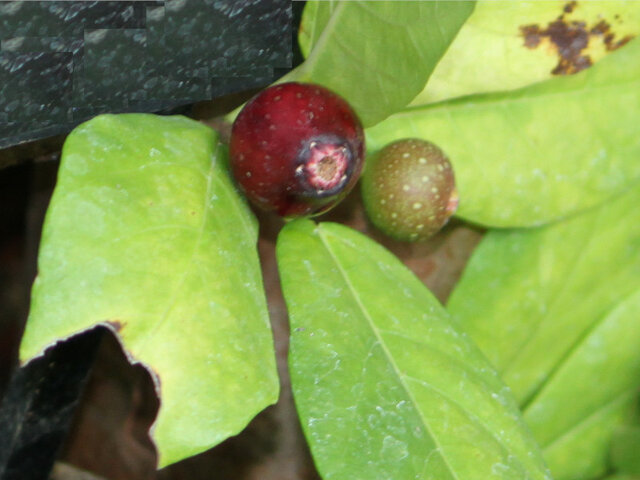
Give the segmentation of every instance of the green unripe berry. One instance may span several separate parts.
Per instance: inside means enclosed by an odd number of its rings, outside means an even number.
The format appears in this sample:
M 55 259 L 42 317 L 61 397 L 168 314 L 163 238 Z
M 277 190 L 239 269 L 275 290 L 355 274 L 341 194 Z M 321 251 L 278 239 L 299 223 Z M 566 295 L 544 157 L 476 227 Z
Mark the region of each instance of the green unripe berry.
M 403 139 L 389 144 L 369 160 L 362 178 L 362 193 L 365 209 L 369 218 L 373 224 L 388 235 L 399 240 L 412 241 L 426 240 L 442 228 L 457 208 L 458 199 L 453 170 L 447 157 L 441 149 L 429 142 L 418 139 Z

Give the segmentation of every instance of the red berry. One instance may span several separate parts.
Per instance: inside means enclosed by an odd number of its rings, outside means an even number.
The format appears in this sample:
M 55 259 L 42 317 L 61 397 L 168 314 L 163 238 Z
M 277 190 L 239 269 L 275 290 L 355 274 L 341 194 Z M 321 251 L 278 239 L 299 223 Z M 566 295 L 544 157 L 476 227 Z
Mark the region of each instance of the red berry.
M 326 88 L 314 84 L 284 83 L 265 89 L 248 102 L 238 115 L 233 125 L 230 142 L 230 159 L 232 172 L 237 182 L 251 201 L 262 209 L 275 212 L 282 216 L 289 217 L 316 215 L 327 211 L 345 197 L 356 183 L 362 169 L 365 150 L 364 133 L 359 119 L 345 100 Z

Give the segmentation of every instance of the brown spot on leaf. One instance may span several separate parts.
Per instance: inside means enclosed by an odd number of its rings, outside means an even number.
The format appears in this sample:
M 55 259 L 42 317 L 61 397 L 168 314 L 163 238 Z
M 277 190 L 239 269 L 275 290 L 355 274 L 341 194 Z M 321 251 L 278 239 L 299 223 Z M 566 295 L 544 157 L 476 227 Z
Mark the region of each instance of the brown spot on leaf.
M 564 5 L 562 14 L 544 28 L 536 24 L 525 25 L 520 27 L 520 32 L 524 40 L 524 46 L 530 49 L 536 48 L 546 39 L 557 52 L 559 58 L 558 63 L 550 72 L 554 75 L 564 75 L 573 74 L 590 67 L 593 63 L 590 57 L 583 53 L 592 39 L 599 39 L 608 51 L 614 50 L 622 46 L 631 40 L 633 36 L 629 35 L 617 41 L 615 33 L 611 31 L 611 25 L 604 20 L 600 20 L 595 26 L 588 27 L 586 22 L 577 20 L 566 20 L 565 15 L 574 12 L 577 5 L 577 1 L 571 1 Z
M 607 49 L 610 50 L 614 50 L 623 46 L 634 38 L 634 36 L 632 35 L 627 35 L 620 40 L 610 45 L 607 45 Z
M 591 28 L 590 32 L 594 35 L 600 36 L 601 37 L 606 49 L 609 51 L 615 50 L 619 48 L 629 42 L 633 37 L 632 35 L 628 35 L 617 41 L 615 41 L 615 34 L 611 30 L 611 25 L 602 19 L 601 21 Z
M 537 47 L 541 40 L 542 33 L 538 25 L 529 25 L 525 26 L 520 26 L 521 32 L 525 40 L 525 46 L 531 49 Z
M 106 323 L 110 325 L 116 332 L 120 332 L 124 327 L 127 323 L 119 320 L 110 320 L 105 322 Z
M 594 34 L 601 35 L 608 33 L 610 29 L 610 26 L 606 21 L 602 20 L 601 21 L 591 28 L 590 32 Z
M 588 34 L 585 29 L 586 26 L 584 22 L 578 22 L 574 21 L 569 24 L 565 23 L 561 18 L 548 25 L 547 32 L 551 42 L 556 46 L 560 57 L 558 65 L 552 70 L 552 74 L 558 75 L 575 73 L 589 67 L 592 63 L 589 57 L 581 54 L 582 50 L 588 46 L 589 39 Z
M 559 62 L 554 68 L 551 73 L 555 75 L 563 75 L 575 73 L 589 67 L 592 63 L 589 57 L 580 53 L 587 47 L 589 40 L 589 34 L 586 30 L 586 23 L 576 21 L 566 22 L 562 16 L 548 24 L 547 28 L 543 30 L 537 25 L 528 25 L 520 28 L 522 34 L 525 40 L 524 44 L 528 49 L 536 48 L 541 42 L 543 38 L 548 39 L 557 51 L 559 58 Z

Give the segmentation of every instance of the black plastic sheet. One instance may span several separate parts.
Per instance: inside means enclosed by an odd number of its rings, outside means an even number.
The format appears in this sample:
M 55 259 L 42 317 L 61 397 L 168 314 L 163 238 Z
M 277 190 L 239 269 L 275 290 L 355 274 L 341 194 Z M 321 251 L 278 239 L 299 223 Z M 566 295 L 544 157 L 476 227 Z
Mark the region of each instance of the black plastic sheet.
M 269 84 L 292 67 L 292 5 L 290 0 L 168 0 L 164 1 L 38 1 L 0 2 L 0 148 L 67 132 L 82 121 L 104 112 L 155 112 Z

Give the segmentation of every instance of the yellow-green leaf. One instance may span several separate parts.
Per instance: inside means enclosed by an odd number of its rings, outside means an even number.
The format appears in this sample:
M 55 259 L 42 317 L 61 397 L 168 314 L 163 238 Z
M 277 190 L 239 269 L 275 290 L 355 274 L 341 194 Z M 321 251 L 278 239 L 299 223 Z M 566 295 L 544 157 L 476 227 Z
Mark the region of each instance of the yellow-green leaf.
M 465 95 L 516 89 L 560 75 L 572 74 L 587 68 L 640 33 L 640 2 L 632 0 L 584 1 L 553 0 L 531 1 L 506 1 L 480 0 L 432 74 L 424 90 L 412 102 L 413 106 Z
M 235 189 L 225 167 L 225 150 L 219 145 L 216 133 L 200 123 L 181 117 L 163 117 L 141 114 L 99 116 L 76 128 L 65 141 L 56 188 L 47 212 L 38 259 L 38 275 L 33 287 L 31 308 L 20 350 L 22 362 L 41 354 L 49 345 L 97 325 L 106 325 L 117 334 L 131 360 L 142 363 L 153 376 L 161 405 L 151 434 L 159 454 L 160 467 L 205 450 L 240 431 L 255 414 L 277 399 L 278 385 L 273 344 L 256 248 L 257 222 Z

